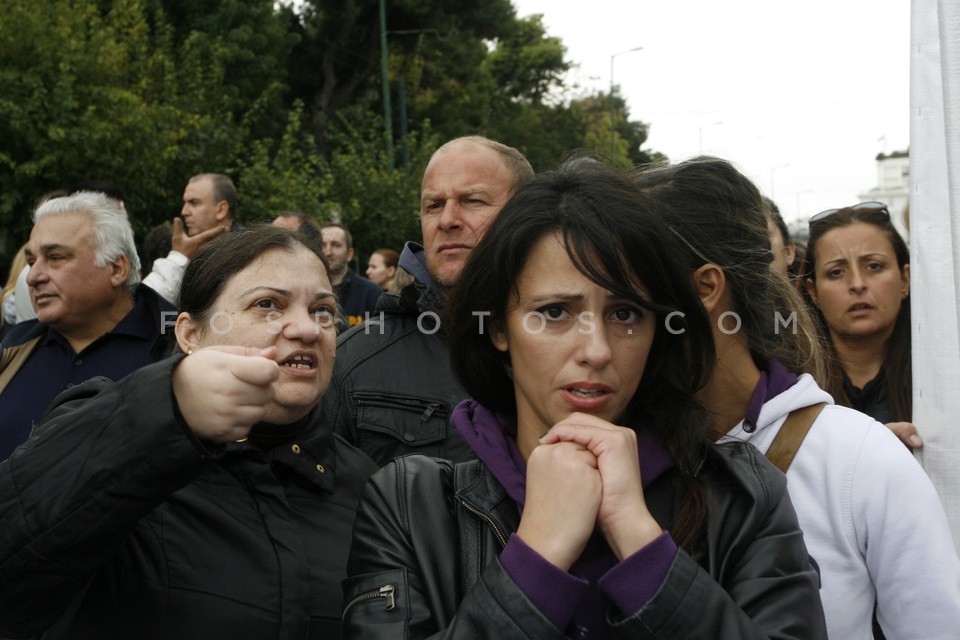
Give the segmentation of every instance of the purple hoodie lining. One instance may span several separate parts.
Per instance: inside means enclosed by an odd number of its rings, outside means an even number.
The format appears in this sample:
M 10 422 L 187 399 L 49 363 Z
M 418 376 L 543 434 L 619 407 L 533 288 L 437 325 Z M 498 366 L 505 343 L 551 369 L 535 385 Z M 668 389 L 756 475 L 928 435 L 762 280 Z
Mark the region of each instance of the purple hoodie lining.
M 766 369 L 761 371 L 761 377 L 753 393 L 744 418 L 745 430 L 750 434 L 757 426 L 762 408 L 766 402 L 794 386 L 798 380 L 797 375 L 791 372 L 779 362 L 772 360 L 767 363 Z
M 502 567 L 529 600 L 558 630 L 563 631 L 572 623 L 589 632 L 591 638 L 615 638 L 603 615 L 605 600 L 611 602 L 626 616 L 632 615 L 654 596 L 664 581 L 678 549 L 669 534 L 665 532 L 654 541 L 619 563 L 598 532 L 594 535 L 581 557 L 568 572 L 555 568 L 513 533 L 499 558 Z M 465 400 L 456 407 L 451 417 L 452 423 L 522 511 L 525 497 L 525 463 L 512 436 L 517 429 L 513 418 L 492 412 L 472 400 Z M 644 488 L 674 466 L 672 460 L 655 436 L 646 429 L 638 432 L 638 451 Z
M 472 448 L 513 500 L 522 507 L 525 502 L 525 481 L 526 465 L 513 437 L 506 435 L 516 433 L 515 421 L 512 417 L 490 411 L 473 400 L 467 399 L 456 406 L 451 417 L 451 423 Z M 642 473 L 642 483 L 644 488 L 674 466 L 673 461 L 654 434 L 648 430 L 637 430 L 639 462 Z

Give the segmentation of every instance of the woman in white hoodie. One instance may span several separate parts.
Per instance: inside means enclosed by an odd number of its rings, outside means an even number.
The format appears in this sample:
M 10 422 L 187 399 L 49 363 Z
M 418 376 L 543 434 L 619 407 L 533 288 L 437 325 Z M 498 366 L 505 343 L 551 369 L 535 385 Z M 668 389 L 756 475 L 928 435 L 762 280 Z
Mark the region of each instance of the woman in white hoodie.
M 888 640 L 912 638 L 955 639 L 960 618 L 960 564 L 941 504 L 931 482 L 911 454 L 887 428 L 866 415 L 836 404 L 807 371 L 822 374 L 823 356 L 809 316 L 789 282 L 769 267 L 772 258 L 761 194 L 751 182 L 727 162 L 713 158 L 697 158 L 690 161 L 638 172 L 634 181 L 645 190 L 687 249 L 686 260 L 713 326 L 717 352 L 715 375 L 701 398 L 713 415 L 712 426 L 717 439 L 749 441 L 766 454 L 791 413 L 815 405 L 824 405 L 803 438 L 787 470 L 788 486 L 808 547 L 821 572 L 821 594 L 830 638 L 848 640 L 871 639 L 876 622 Z

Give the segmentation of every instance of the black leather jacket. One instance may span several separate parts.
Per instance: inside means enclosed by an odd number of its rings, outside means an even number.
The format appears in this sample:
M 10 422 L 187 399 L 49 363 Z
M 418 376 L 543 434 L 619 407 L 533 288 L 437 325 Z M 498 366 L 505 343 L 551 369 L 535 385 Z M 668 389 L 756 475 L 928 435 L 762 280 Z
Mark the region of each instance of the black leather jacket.
M 448 421 L 452 409 L 467 395 L 456 383 L 450 369 L 449 354 L 440 320 L 444 305 L 437 291 L 421 279 L 404 288 L 401 295 L 384 294 L 379 299 L 377 308 L 370 320 L 342 334 L 338 339 L 336 359 L 330 388 L 323 398 L 324 409 L 336 432 L 363 451 L 381 467 L 399 455 L 415 453 L 456 461 L 470 460 L 477 457 Z M 400 263 L 407 267 L 423 253 L 418 246 L 409 242 Z M 428 278 L 423 266 L 419 277 Z
M 552 626 L 504 571 L 497 558 L 508 537 L 519 525 L 518 507 L 480 461 L 457 464 L 410 455 L 395 461 L 372 477 L 361 498 L 344 588 L 344 638 L 367 640 L 393 638 L 519 638 L 542 640 L 577 636 L 574 629 L 566 635 Z M 606 611 L 608 623 L 620 638 L 697 639 L 810 639 L 827 637 L 815 572 L 811 566 L 793 508 L 787 495 L 785 478 L 751 446 L 738 444 L 713 448 L 701 472 L 707 487 L 709 510 L 704 550 L 693 557 L 680 549 L 659 592 L 640 610 L 623 618 L 618 611 Z M 669 528 L 682 484 L 675 470 L 658 478 L 644 491 L 649 508 L 663 528 Z

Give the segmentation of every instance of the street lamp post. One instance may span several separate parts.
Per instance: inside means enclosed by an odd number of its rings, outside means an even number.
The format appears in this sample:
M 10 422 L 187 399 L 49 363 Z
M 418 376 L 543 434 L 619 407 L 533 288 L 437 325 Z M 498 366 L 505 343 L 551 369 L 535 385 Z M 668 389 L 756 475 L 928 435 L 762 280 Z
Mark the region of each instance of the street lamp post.
M 700 154 L 703 155 L 703 142 L 702 133 L 704 129 L 711 126 L 716 126 L 724 123 L 721 121 L 717 121 L 712 123 L 706 124 L 699 127 L 699 146 Z
M 642 50 L 642 46 L 615 53 L 610 56 L 610 91 L 609 95 L 610 127 L 610 159 L 612 163 L 616 157 L 615 123 L 614 122 L 615 112 L 614 89 L 614 62 L 615 58 L 621 55 Z
M 382 94 L 384 114 L 384 135 L 388 169 L 393 171 L 394 165 L 394 156 L 392 122 L 392 112 L 390 96 L 387 39 L 385 0 L 379 0 L 379 7 L 381 66 Z

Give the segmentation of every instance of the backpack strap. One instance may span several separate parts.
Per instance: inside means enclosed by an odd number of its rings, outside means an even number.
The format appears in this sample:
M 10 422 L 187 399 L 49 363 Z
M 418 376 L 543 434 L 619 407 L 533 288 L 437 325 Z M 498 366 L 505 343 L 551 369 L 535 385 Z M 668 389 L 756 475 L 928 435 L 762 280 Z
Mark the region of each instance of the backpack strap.
M 19 345 L 5 347 L 0 356 L 0 392 L 2 392 L 13 378 L 26 362 L 37 347 L 40 341 L 43 336 L 39 336 Z
M 767 451 L 766 456 L 777 468 L 786 473 L 800 446 L 812 425 L 826 404 L 825 402 L 793 410 L 788 416 Z

